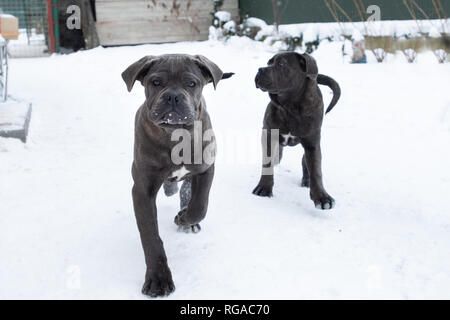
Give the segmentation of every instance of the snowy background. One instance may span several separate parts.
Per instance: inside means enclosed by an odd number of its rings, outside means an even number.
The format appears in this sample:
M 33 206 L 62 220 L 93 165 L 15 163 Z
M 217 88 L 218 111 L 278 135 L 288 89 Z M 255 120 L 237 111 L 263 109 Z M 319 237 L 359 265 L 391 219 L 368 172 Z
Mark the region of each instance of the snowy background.
M 160 230 L 177 290 L 169 299 L 239 299 L 450 298 L 450 218 L 449 201 L 450 179 L 450 64 L 439 65 L 432 53 L 419 54 L 417 63 L 407 64 L 403 56 L 392 56 L 383 64 L 350 65 L 342 62 L 341 43 L 322 43 L 314 53 L 320 72 L 334 77 L 341 85 L 342 97 L 335 109 L 326 116 L 322 130 L 324 185 L 338 203 L 332 211 L 315 210 L 307 189 L 300 188 L 302 148 L 287 148 L 275 177 L 274 197 L 270 199 L 256 197 L 250 193 L 258 182 L 260 170 L 260 130 L 268 96 L 255 88 L 253 80 L 258 69 L 275 53 L 262 43 L 243 38 L 232 38 L 226 43 L 212 41 L 113 48 L 99 48 L 70 55 L 10 60 L 10 94 L 34 103 L 28 144 L 24 145 L 18 140 L 0 138 L 0 298 L 67 298 L 146 299 L 140 293 L 145 271 L 144 259 L 132 207 L 130 170 L 132 159 L 134 114 L 144 98 L 143 88 L 137 84 L 130 95 L 119 75 L 127 66 L 147 54 L 179 53 L 202 54 L 214 61 L 225 71 L 237 73 L 232 79 L 221 82 L 215 92 L 210 85 L 204 92 L 218 141 L 219 155 L 207 218 L 202 224 L 202 232 L 196 235 L 177 232 L 173 219 L 178 211 L 178 197 L 166 198 L 161 192 L 158 198 Z M 331 99 L 330 89 L 322 87 L 326 105 Z M 375 59 L 368 53 L 369 62 Z

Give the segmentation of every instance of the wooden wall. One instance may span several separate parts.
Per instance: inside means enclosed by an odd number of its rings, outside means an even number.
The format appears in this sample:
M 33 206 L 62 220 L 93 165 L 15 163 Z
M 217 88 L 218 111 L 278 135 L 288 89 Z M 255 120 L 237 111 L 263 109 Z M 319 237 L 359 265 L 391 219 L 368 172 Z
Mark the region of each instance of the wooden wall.
M 208 29 L 212 22 L 213 0 L 96 0 L 97 30 L 101 45 L 120 45 L 200 40 L 206 40 L 208 36 Z M 224 0 L 221 9 L 230 12 L 234 18 L 239 17 L 238 0 Z

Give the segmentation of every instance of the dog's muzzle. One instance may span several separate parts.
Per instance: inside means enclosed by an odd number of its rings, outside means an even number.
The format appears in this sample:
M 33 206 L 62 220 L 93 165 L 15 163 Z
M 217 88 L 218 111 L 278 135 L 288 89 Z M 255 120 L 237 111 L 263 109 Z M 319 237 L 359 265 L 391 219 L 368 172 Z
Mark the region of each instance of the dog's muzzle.
M 171 112 L 166 113 L 155 122 L 160 126 L 170 126 L 191 125 L 193 121 L 191 117 L 182 115 L 177 112 L 173 111 L 169 111 Z
M 194 122 L 194 117 L 189 107 L 184 100 L 182 94 L 175 91 L 171 91 L 164 94 L 161 99 L 160 104 L 161 107 L 156 108 L 157 110 L 153 111 L 154 122 L 160 126 L 171 126 L 190 125 Z
M 257 89 L 260 89 L 265 92 L 268 91 L 271 84 L 266 80 L 267 78 L 267 72 L 264 68 L 260 68 L 255 78 L 255 84 Z
M 260 87 L 259 84 L 261 76 L 262 70 L 262 68 L 259 68 L 258 72 L 255 78 L 255 84 L 257 89 L 261 88 Z

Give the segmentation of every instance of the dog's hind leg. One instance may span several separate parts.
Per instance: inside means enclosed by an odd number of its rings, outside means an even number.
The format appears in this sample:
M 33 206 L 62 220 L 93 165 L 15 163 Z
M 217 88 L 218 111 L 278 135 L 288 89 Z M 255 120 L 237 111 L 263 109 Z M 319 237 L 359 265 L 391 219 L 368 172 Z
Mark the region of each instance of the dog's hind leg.
M 178 184 L 175 180 L 174 182 L 168 181 L 166 180 L 165 182 L 164 180 L 163 187 L 165 195 L 169 197 L 172 196 L 178 192 Z
M 304 154 L 302 160 L 302 170 L 303 174 L 301 182 L 301 186 L 309 188 L 310 184 L 310 178 L 308 168 L 306 163 L 306 159 Z
M 199 222 L 203 220 L 206 215 L 208 206 L 209 194 L 214 175 L 214 163 L 203 173 L 192 176 L 189 183 L 183 184 L 183 186 L 186 190 L 190 190 L 190 192 L 180 192 L 186 194 L 181 199 L 181 204 L 182 208 L 175 218 L 175 222 L 183 231 L 196 233 L 201 230 Z
M 320 132 L 318 135 L 307 137 L 309 138 L 303 138 L 301 142 L 305 150 L 305 161 L 310 177 L 310 197 L 313 201 L 317 209 L 325 210 L 333 208 L 335 204 L 335 200 L 326 192 L 324 188 L 322 178 L 321 159 L 320 136 Z
M 183 182 L 183 183 L 180 190 L 180 210 L 182 210 L 186 209 L 188 205 L 191 198 L 191 182 L 190 177 Z

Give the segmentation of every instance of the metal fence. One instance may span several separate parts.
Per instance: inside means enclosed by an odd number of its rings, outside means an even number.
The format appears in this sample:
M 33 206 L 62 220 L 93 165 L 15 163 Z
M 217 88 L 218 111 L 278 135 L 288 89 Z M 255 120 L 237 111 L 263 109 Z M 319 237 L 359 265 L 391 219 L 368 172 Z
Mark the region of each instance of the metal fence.
M 340 21 L 345 22 L 351 19 L 351 21 L 361 21 L 360 16 L 354 2 L 361 4 L 365 10 L 370 5 L 377 5 L 381 11 L 381 20 L 408 20 L 412 19 L 410 10 L 415 11 L 418 19 L 436 19 L 441 18 L 436 14 L 436 10 L 432 0 L 361 0 L 278 0 L 278 4 L 283 13 L 280 22 L 284 24 L 314 22 L 334 22 L 335 19 L 327 7 L 327 3 L 332 6 L 339 6 L 342 10 L 338 9 L 337 12 Z M 273 23 L 272 0 L 239 0 L 240 8 L 242 16 L 247 15 L 260 18 L 269 23 Z M 450 0 L 434 1 L 440 4 L 442 10 L 441 15 L 450 16 Z M 409 5 L 409 9 L 405 6 L 405 2 Z
M 8 54 L 12 57 L 31 57 L 49 55 L 49 37 L 47 9 L 47 0 L 0 0 L 0 13 L 15 15 L 19 20 L 19 40 L 10 40 L 8 44 Z

